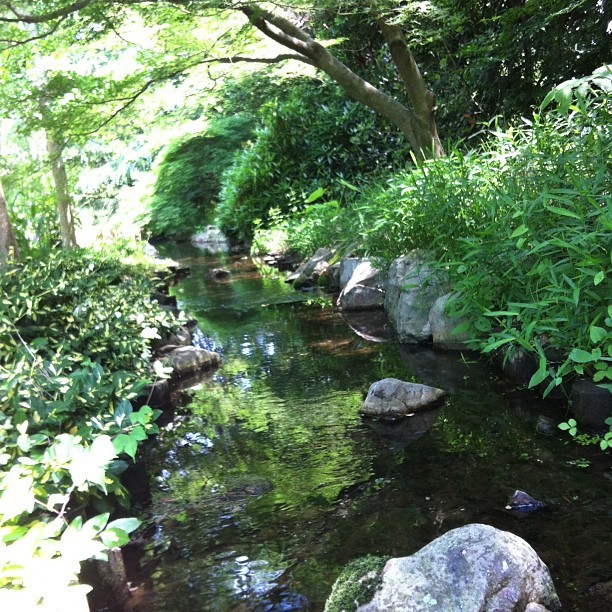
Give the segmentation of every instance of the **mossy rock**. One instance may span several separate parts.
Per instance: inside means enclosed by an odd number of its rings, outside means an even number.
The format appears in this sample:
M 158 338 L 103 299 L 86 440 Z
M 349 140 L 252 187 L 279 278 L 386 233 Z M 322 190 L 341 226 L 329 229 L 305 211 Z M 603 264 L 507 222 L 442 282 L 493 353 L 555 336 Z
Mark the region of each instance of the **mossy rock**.
M 371 601 L 375 593 L 382 583 L 382 571 L 390 556 L 368 556 L 356 559 L 348 563 L 332 587 L 332 591 L 325 605 L 325 612 L 354 612 L 358 607 Z

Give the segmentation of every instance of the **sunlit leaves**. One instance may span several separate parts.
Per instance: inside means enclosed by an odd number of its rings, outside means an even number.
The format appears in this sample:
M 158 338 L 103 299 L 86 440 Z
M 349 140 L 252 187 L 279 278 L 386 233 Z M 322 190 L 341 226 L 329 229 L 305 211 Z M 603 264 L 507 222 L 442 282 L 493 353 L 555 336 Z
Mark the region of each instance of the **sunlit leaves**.
M 78 253 L 50 253 L 45 260 L 29 260 L 1 269 L 0 278 L 1 293 L 12 298 L 0 301 L 0 398 L 3 410 L 0 414 L 0 466 L 0 536 L 5 546 L 0 546 L 0 587 L 26 586 L 27 595 L 37 599 L 63 597 L 61 608 L 73 592 L 77 598 L 83 592 L 68 585 L 76 582 L 80 561 L 92 557 L 103 559 L 107 548 L 126 544 L 129 532 L 139 523 L 127 519 L 107 525 L 108 515 L 97 515 L 84 522 L 78 515 L 66 526 L 66 514 L 89 504 L 111 509 L 115 501 L 128 508 L 128 497 L 117 477 L 128 465 L 117 457 L 121 452 L 135 459 L 138 444 L 158 431 L 154 422 L 160 413 L 146 406 L 135 412 L 129 399 L 141 393 L 148 381 L 137 378 L 147 373 L 146 351 L 148 342 L 140 336 L 143 329 L 160 327 L 169 333 L 172 318 L 150 303 L 151 286 L 141 274 L 134 280 L 133 270 L 108 257 Z M 56 578 L 53 588 L 42 587 L 52 573 Z

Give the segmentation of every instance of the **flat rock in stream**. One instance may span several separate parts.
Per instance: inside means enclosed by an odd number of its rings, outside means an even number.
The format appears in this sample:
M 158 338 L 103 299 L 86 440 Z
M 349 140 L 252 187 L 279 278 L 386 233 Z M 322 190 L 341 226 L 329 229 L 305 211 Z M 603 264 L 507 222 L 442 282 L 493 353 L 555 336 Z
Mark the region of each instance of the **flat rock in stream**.
M 191 346 L 182 346 L 172 350 L 165 358 L 173 368 L 175 375 L 180 376 L 217 367 L 221 362 L 221 356 L 217 353 L 204 349 Z
M 445 394 L 443 390 L 420 384 L 407 382 L 392 378 L 386 378 L 371 384 L 367 396 L 360 409 L 362 415 L 376 417 L 398 417 L 433 408 L 440 405 L 444 401 Z

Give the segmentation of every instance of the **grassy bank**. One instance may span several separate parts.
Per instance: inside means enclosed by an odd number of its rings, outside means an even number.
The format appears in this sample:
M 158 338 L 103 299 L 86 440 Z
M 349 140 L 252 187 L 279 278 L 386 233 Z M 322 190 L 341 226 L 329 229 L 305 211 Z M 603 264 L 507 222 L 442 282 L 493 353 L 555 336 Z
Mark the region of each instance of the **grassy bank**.
M 612 391 L 612 280 L 611 276 L 612 216 L 612 125 L 609 93 L 612 89 L 612 72 L 604 67 L 590 77 L 568 81 L 551 92 L 535 115 L 504 129 L 491 124 L 482 145 L 466 154 L 457 148 L 444 158 L 428 161 L 369 184 L 351 200 L 312 203 L 301 213 L 279 216 L 272 227 L 255 232 L 254 250 L 293 249 L 306 256 L 322 245 L 344 253 L 363 255 L 388 262 L 414 248 L 428 251 L 432 265 L 444 270 L 461 299 L 450 302 L 454 314 L 465 317 L 474 334 L 485 338 L 477 347 L 487 354 L 503 347 L 526 350 L 535 356 L 539 367 L 529 386 L 544 385 L 545 396 L 573 375 L 588 377 Z

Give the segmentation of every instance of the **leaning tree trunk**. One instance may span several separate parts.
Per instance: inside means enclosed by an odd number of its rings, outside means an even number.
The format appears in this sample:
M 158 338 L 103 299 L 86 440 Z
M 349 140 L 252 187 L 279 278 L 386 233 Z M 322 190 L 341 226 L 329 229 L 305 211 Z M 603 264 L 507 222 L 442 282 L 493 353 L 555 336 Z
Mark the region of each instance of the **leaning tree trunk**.
M 268 11 L 259 6 L 248 5 L 241 7 L 242 12 L 249 18 L 250 22 L 266 36 L 297 53 L 295 58 L 319 68 L 341 86 L 349 96 L 371 108 L 396 126 L 405 136 L 411 145 L 415 156 L 418 160 L 445 155 L 437 133 L 434 115 L 434 95 L 427 89 L 409 48 L 398 27 L 379 22 L 393 58 L 411 102 L 412 108 L 406 106 L 357 75 L 306 32 L 283 17 Z
M 74 222 L 72 211 L 72 202 L 69 191 L 66 171 L 62 156 L 62 147 L 56 142 L 51 134 L 48 131 L 46 135 L 47 141 L 47 150 L 49 154 L 56 195 L 56 203 L 62 243 L 63 248 L 71 249 L 77 246 Z
M 395 65 L 414 110 L 411 120 L 417 146 L 417 150 L 422 151 L 424 157 L 440 157 L 444 155 L 444 150 L 440 141 L 435 120 L 435 95 L 427 87 L 400 27 L 379 20 L 379 25 L 391 53 Z
M 12 227 L 8 213 L 8 209 L 1 179 L 0 180 L 0 265 L 11 257 L 17 259 L 19 256 L 18 246 L 13 233 Z

